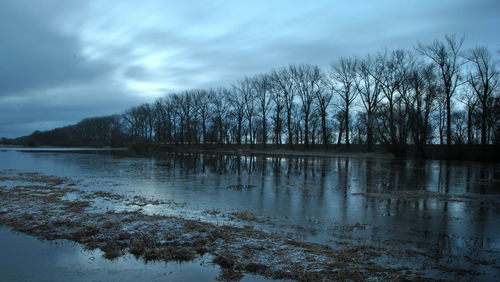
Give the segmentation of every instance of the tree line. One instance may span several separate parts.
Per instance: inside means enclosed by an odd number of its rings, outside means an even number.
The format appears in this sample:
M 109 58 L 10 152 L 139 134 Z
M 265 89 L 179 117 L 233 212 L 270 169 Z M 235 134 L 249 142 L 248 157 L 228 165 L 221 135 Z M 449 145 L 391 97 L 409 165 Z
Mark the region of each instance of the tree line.
M 498 62 L 485 46 L 463 51 L 464 38 L 449 35 L 430 44 L 418 44 L 412 49 L 385 50 L 362 57 L 342 57 L 332 62 L 326 70 L 311 64 L 291 64 L 266 73 L 243 78 L 235 82 L 231 86 L 212 89 L 194 89 L 166 95 L 153 102 L 135 106 L 118 115 L 85 119 L 77 124 L 44 132 L 36 131 L 32 135 L 11 140 L 3 139 L 4 143 L 17 142 L 45 145 L 119 145 L 143 142 L 177 144 L 183 143 L 198 144 L 212 143 L 223 144 L 324 144 L 366 144 L 370 150 L 376 143 L 397 146 L 411 144 L 422 146 L 428 144 L 500 144 L 500 98 L 498 90 Z

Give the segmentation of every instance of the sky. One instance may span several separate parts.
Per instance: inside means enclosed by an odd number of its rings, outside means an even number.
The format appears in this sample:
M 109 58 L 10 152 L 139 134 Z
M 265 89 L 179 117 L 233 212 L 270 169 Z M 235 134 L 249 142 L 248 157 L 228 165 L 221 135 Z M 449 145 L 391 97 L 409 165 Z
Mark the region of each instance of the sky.
M 310 63 L 325 68 L 333 61 L 342 56 L 362 56 L 384 49 L 413 48 L 417 42 L 428 43 L 447 34 L 465 35 L 464 49 L 483 45 L 495 52 L 500 49 L 500 0 L 408 0 L 305 1 L 301 0 L 245 1 L 169 1 L 33 0 L 11 1 L 0 1 L 0 137 L 15 137 L 28 135 L 35 130 L 46 130 L 75 123 L 84 118 L 120 113 L 130 107 L 152 101 L 170 93 L 195 88 L 207 88 L 229 85 L 236 80 L 293 63 Z

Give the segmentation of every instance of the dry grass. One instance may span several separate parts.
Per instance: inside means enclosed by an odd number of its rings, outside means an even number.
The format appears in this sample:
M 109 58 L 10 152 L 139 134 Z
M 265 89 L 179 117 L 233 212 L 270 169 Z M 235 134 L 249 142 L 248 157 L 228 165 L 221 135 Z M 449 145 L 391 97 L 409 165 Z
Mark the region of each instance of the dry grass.
M 229 214 L 230 217 L 241 220 L 248 221 L 259 221 L 259 219 L 257 215 L 248 210 L 244 210 L 235 212 Z
M 96 192 L 92 192 L 84 196 L 85 199 L 93 199 L 100 198 L 110 200 L 122 200 L 125 198 L 124 196 L 109 192 L 105 191 L 94 191 Z
M 221 212 L 219 209 L 208 209 L 210 210 L 205 210 L 204 213 L 209 215 L 216 216 L 222 213 Z
M 136 195 L 137 196 L 133 196 L 132 199 L 126 199 L 127 203 L 125 204 L 128 206 L 136 206 L 143 207 L 149 205 L 159 205 L 166 204 L 168 203 L 157 199 L 147 199 L 147 198 L 142 196 Z

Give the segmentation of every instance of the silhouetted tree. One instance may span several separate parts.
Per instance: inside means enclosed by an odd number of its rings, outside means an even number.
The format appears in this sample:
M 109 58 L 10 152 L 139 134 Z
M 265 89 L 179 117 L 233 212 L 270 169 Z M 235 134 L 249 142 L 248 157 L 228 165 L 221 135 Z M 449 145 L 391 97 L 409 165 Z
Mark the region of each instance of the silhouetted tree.
M 451 143 L 451 138 L 452 134 L 451 129 L 451 115 L 452 109 L 451 100 L 456 91 L 461 79 L 460 73 L 463 63 L 460 57 L 460 50 L 464 41 L 464 37 L 457 39 L 455 36 L 447 35 L 444 41 L 435 40 L 431 45 L 424 45 L 419 43 L 416 49 L 423 55 L 429 58 L 436 66 L 440 75 L 446 108 L 446 142 L 449 146 Z
M 252 80 L 252 86 L 255 92 L 257 103 L 257 109 L 261 122 L 261 141 L 264 145 L 267 141 L 268 137 L 268 130 L 267 126 L 268 122 L 268 116 L 271 110 L 271 104 L 272 100 L 270 80 L 268 75 L 256 75 Z
M 381 85 L 384 63 L 384 57 L 380 56 L 375 60 L 369 56 L 364 59 L 359 61 L 357 68 L 357 73 L 354 79 L 358 93 L 360 94 L 362 105 L 366 114 L 366 141 L 368 146 L 368 150 L 372 152 L 374 141 L 374 128 L 375 118 L 382 98 L 380 94 L 381 92 Z
M 303 65 L 291 65 L 290 70 L 298 97 L 300 98 L 300 102 L 301 118 L 304 124 L 304 142 L 307 146 L 310 142 L 310 120 L 313 103 L 319 92 L 322 92 L 322 86 L 323 75 L 319 67 L 311 65 L 301 64 Z
M 346 136 L 346 144 L 349 145 L 350 143 L 349 138 L 349 134 L 350 112 L 352 105 L 358 94 L 356 87 L 355 80 L 357 64 L 356 60 L 348 58 L 341 58 L 339 61 L 331 64 L 330 78 L 334 86 L 334 90 L 338 95 L 340 99 L 340 103 L 339 107 L 342 113 L 343 117 L 342 123 Z
M 466 53 L 465 58 L 471 63 L 472 68 L 468 74 L 467 81 L 479 100 L 481 111 L 481 144 L 484 145 L 488 143 L 487 132 L 488 134 L 488 125 L 487 121 L 491 111 L 490 103 L 492 102 L 493 94 L 498 85 L 498 71 L 492 60 L 490 52 L 485 47 L 477 47 Z
M 290 69 L 290 65 L 289 67 L 285 67 L 278 70 L 273 70 L 270 75 L 270 79 L 273 86 L 273 90 L 279 92 L 276 97 L 280 99 L 279 104 L 284 106 L 286 110 L 287 131 L 288 137 L 288 144 L 292 145 L 293 136 L 292 121 L 292 113 L 294 104 L 295 92 L 295 83 L 294 85 Z

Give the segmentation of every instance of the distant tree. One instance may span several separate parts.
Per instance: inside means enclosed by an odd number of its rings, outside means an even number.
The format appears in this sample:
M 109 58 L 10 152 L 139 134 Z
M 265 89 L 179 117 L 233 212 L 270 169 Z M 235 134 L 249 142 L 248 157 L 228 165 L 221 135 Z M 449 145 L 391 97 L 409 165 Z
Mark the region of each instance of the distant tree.
M 466 129 L 464 125 L 466 122 L 465 123 L 466 116 L 465 111 L 461 110 L 457 110 L 452 113 L 453 119 L 453 123 L 452 123 L 454 128 L 453 133 L 453 140 L 455 144 L 463 144 L 465 143 L 466 135 Z
M 241 99 L 243 103 L 243 107 L 244 115 L 246 119 L 248 128 L 247 129 L 248 133 L 247 135 L 250 141 L 250 145 L 254 143 L 254 132 L 255 128 L 254 123 L 254 119 L 256 115 L 257 104 L 255 91 L 253 79 L 246 77 L 242 80 L 238 81 L 235 85 L 235 87 L 237 98 Z
M 345 130 L 344 121 L 345 123 L 345 117 L 343 112 L 340 107 L 336 107 L 335 111 L 334 112 L 333 121 L 334 125 L 333 128 L 337 133 L 337 144 L 341 144 L 342 142 L 342 137 Z
M 358 94 L 356 87 L 355 80 L 357 65 L 356 60 L 349 58 L 340 58 L 340 60 L 330 65 L 330 78 L 335 91 L 340 99 L 340 103 L 339 107 L 342 114 L 342 130 L 339 134 L 339 142 L 341 137 L 341 132 L 345 130 L 346 138 L 346 144 L 350 145 L 349 137 L 350 111 L 355 100 Z
M 217 139 L 219 144 L 223 144 L 227 137 L 226 127 L 227 123 L 227 119 L 229 114 L 230 105 L 228 97 L 230 92 L 227 88 L 220 88 L 214 91 L 210 97 L 212 103 L 214 108 L 214 118 L 213 116 L 214 121 L 213 123 L 215 127 L 217 134 L 216 132 Z
M 455 36 L 447 35 L 444 41 L 436 40 L 431 45 L 424 45 L 419 42 L 416 48 L 419 53 L 429 58 L 436 66 L 439 72 L 444 93 L 444 100 L 446 108 L 446 143 L 450 146 L 452 137 L 451 126 L 451 118 L 452 107 L 451 100 L 456 91 L 456 90 L 460 83 L 461 78 L 460 74 L 463 63 L 460 56 L 460 50 L 464 41 L 464 37 L 457 39 Z
M 456 143 L 481 144 L 500 143 L 500 132 L 499 61 L 494 59 L 486 47 L 478 47 L 461 54 L 461 48 L 465 39 L 446 35 L 443 40 L 437 40 L 427 45 L 419 44 L 414 48 L 421 56 L 407 50 L 386 50 L 360 59 L 355 57 L 341 58 L 333 62 L 325 74 L 318 66 L 306 64 L 292 64 L 267 73 L 244 78 L 233 83 L 232 87 L 213 90 L 197 89 L 168 94 L 152 103 L 145 103 L 126 110 L 120 115 L 87 118 L 75 124 L 46 131 L 35 131 L 31 135 L 12 139 L 0 139 L 4 143 L 18 143 L 38 145 L 114 145 L 132 142 L 183 143 L 263 143 L 272 142 L 276 144 L 327 144 L 336 140 L 337 144 L 364 143 L 371 151 L 375 143 L 388 144 L 390 148 L 405 151 L 405 144 L 414 144 L 423 152 L 424 145 L 430 143 L 449 144 Z M 464 106 L 454 106 L 457 101 L 462 102 Z M 464 65 L 469 67 L 462 72 Z
M 148 137 L 148 124 L 149 126 L 148 118 L 153 118 L 152 113 L 149 113 L 150 107 L 148 104 L 142 104 L 142 105 L 131 108 L 124 112 L 122 116 L 125 122 L 125 124 L 133 141 L 145 141 Z M 153 122 L 150 123 L 153 124 Z
M 473 118 L 476 112 L 476 109 L 479 101 L 478 98 L 474 92 L 469 88 L 465 88 L 462 94 L 460 95 L 459 100 L 461 102 L 465 105 L 467 114 L 467 144 L 470 144 L 469 145 L 474 143 L 473 130 Z
M 281 88 L 278 84 L 273 82 L 271 75 L 269 75 L 268 78 L 270 91 L 272 102 L 271 107 L 273 107 L 272 122 L 273 120 L 273 140 L 275 144 L 282 144 L 283 122 L 284 117 L 283 112 L 285 107 L 285 103 L 284 98 L 282 94 Z
M 382 99 L 381 95 L 381 83 L 387 78 L 383 77 L 384 58 L 381 56 L 375 59 L 369 56 L 357 63 L 357 73 L 354 79 L 356 84 L 356 88 L 361 98 L 362 105 L 366 114 L 366 140 L 369 151 L 372 151 L 374 142 L 374 134 L 375 118 L 379 109 L 379 105 Z
M 156 140 L 159 142 L 166 142 L 171 143 L 176 142 L 175 138 L 176 134 L 176 125 L 177 121 L 176 119 L 177 115 L 176 112 L 177 104 L 175 104 L 175 99 L 176 94 L 171 94 L 160 98 L 155 101 L 154 111 L 155 113 L 155 125 Z
M 270 113 L 272 105 L 271 102 L 273 101 L 271 91 L 270 79 L 268 75 L 258 75 L 252 78 L 252 86 L 254 90 L 257 101 L 257 109 L 258 113 L 261 123 L 261 134 L 262 132 L 261 141 L 264 144 L 266 144 L 268 137 L 268 131 L 267 127 L 268 123 L 268 116 Z
M 198 89 L 193 91 L 194 99 L 194 105 L 197 112 L 201 120 L 201 139 L 203 143 L 207 143 L 207 129 L 208 125 L 206 124 L 210 121 L 210 116 L 213 110 L 213 105 L 211 101 L 211 96 L 213 95 L 213 91 L 210 91 L 202 89 Z
M 439 93 L 436 100 L 437 106 L 437 110 L 434 114 L 433 120 L 436 125 L 437 123 L 439 144 L 441 145 L 445 144 L 444 140 L 445 136 L 444 137 L 446 130 L 446 119 L 447 115 L 446 102 L 446 98 L 444 94 L 443 93 Z
M 235 140 L 237 144 L 241 144 L 242 140 L 243 124 L 246 113 L 246 105 L 245 101 L 241 95 L 242 93 L 251 91 L 251 87 L 248 80 L 240 80 L 233 84 L 231 91 L 227 92 L 226 98 L 228 102 L 231 107 L 230 114 L 234 119 L 236 123 L 236 133 Z
M 487 121 L 491 111 L 490 102 L 491 104 L 495 89 L 497 90 L 499 73 L 492 59 L 490 52 L 484 47 L 478 47 L 471 50 L 465 54 L 465 57 L 472 66 L 471 70 L 469 72 L 467 78 L 468 83 L 476 95 L 479 101 L 481 109 L 481 144 L 484 145 L 488 143 L 488 125 Z
M 402 93 L 402 100 L 404 103 L 409 117 L 408 122 L 410 132 L 413 143 L 417 145 L 418 149 L 423 153 L 423 146 L 430 140 L 432 131 L 431 122 L 431 115 L 436 106 L 436 100 L 439 90 L 438 82 L 433 65 L 428 65 L 421 63 L 416 65 L 409 75 L 404 83 L 409 86 L 408 90 Z
M 304 127 L 303 134 L 304 132 L 304 142 L 307 146 L 310 142 L 310 120 L 313 103 L 319 92 L 322 92 L 322 87 L 323 75 L 319 67 L 311 65 L 302 64 L 300 65 L 291 65 L 290 70 L 300 102 L 301 118 L 303 119 Z
M 371 71 L 372 76 L 377 79 L 381 91 L 383 95 L 384 110 L 380 112 L 383 119 L 382 126 L 378 128 L 386 143 L 394 145 L 399 145 L 405 143 L 406 132 L 405 131 L 406 127 L 405 120 L 407 117 L 403 107 L 403 102 L 400 95 L 405 95 L 404 93 L 409 91 L 409 85 L 405 82 L 414 65 L 414 60 L 412 54 L 403 50 L 397 50 L 390 52 L 385 51 L 376 57 L 376 66 L 375 71 Z
M 292 75 L 290 69 L 292 68 L 289 66 L 277 70 L 273 70 L 270 75 L 270 80 L 272 84 L 273 90 L 279 92 L 276 97 L 280 99 L 279 104 L 284 106 L 286 110 L 286 116 L 288 139 L 288 144 L 292 145 L 293 141 L 292 114 L 294 105 L 295 91 L 296 91 L 295 86 Z
M 322 142 L 324 146 L 328 145 L 331 133 L 329 131 L 328 122 L 327 124 L 329 114 L 330 106 L 332 102 L 334 91 L 333 86 L 324 74 L 321 82 L 321 86 L 315 94 L 316 98 L 317 107 L 319 111 L 319 115 L 321 122 Z
M 490 121 L 492 129 L 492 138 L 493 144 L 500 144 L 500 95 L 494 95 L 496 96 L 492 98 L 492 111 L 490 117 Z

